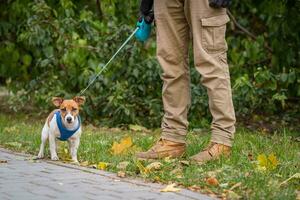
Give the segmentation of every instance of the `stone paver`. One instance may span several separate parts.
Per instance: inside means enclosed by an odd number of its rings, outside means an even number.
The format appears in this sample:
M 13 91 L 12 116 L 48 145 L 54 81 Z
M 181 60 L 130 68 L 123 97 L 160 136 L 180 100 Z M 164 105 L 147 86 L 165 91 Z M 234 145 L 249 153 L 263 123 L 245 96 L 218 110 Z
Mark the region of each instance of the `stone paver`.
M 119 200 L 123 199 L 130 200 L 152 200 L 156 199 L 163 200 L 179 200 L 183 199 L 204 200 L 210 200 L 213 198 L 197 193 L 183 189 L 178 193 L 163 193 L 159 190 L 166 186 L 158 184 L 150 183 L 146 183 L 140 180 L 130 179 L 120 179 L 114 174 L 108 172 L 80 167 L 72 165 L 48 161 L 32 162 L 27 155 L 14 153 L 0 148 L 0 160 L 7 160 L 8 163 L 0 163 L 0 200 L 32 200 L 62 199 L 67 200 L 83 199 L 92 200 L 96 199 L 107 200 Z

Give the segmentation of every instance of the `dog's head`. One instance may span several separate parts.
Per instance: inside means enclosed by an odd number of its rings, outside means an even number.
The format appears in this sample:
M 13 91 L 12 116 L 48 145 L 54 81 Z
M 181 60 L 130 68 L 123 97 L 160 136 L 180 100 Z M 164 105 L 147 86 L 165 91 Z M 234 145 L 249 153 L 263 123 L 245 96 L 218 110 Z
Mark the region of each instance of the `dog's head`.
M 64 100 L 63 98 L 59 97 L 53 97 L 52 100 L 53 104 L 60 109 L 62 119 L 63 119 L 65 123 L 72 124 L 78 115 L 79 113 L 80 106 L 84 104 L 85 100 L 85 97 L 81 96 L 77 96 L 72 99 Z

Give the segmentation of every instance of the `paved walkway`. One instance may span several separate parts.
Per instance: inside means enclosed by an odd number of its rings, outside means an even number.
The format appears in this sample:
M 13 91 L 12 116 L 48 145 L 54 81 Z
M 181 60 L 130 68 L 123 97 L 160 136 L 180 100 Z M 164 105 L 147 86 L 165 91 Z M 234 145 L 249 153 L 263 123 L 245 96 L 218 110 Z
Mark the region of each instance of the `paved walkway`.
M 123 199 L 130 200 L 152 200 L 156 199 L 163 200 L 199 199 L 204 200 L 210 200 L 212 198 L 190 191 L 183 189 L 178 193 L 163 193 L 159 191 L 166 186 L 158 184 L 150 183 L 146 183 L 140 180 L 126 179 L 128 178 L 120 179 L 114 174 L 103 171 L 85 168 L 67 164 L 63 164 L 59 162 L 53 163 L 49 161 L 32 162 L 27 155 L 17 154 L 0 148 L 0 160 L 7 160 L 7 163 L 0 163 L 0 200 L 24 200 L 63 199 L 65 200 L 70 199 L 74 200 L 79 199 L 84 199 L 119 200 Z

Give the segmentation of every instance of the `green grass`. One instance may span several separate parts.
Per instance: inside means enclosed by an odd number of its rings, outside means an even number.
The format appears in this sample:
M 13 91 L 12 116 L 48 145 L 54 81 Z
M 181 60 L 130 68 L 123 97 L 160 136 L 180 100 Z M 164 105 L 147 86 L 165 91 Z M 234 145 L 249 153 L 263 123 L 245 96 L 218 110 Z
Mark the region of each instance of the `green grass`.
M 165 183 L 177 182 L 180 186 L 189 187 L 195 185 L 200 187 L 200 192 L 213 193 L 220 197 L 234 185 L 240 182 L 240 186 L 233 189 L 234 193 L 238 194 L 243 199 L 296 199 L 296 190 L 300 190 L 300 184 L 299 179 L 293 179 L 286 184 L 280 186 L 280 183 L 295 174 L 300 172 L 300 145 L 295 139 L 299 134 L 290 132 L 286 130 L 279 131 L 272 135 L 261 132 L 251 132 L 241 128 L 237 131 L 233 148 L 232 156 L 228 159 L 223 158 L 217 161 L 213 161 L 201 166 L 193 164 L 184 165 L 179 162 L 180 160 L 161 160 L 162 166 L 160 170 L 155 171 L 145 174 L 141 174 L 134 156 L 135 151 L 148 149 L 159 137 L 159 131 L 154 131 L 150 133 L 138 132 L 128 131 L 130 130 L 96 128 L 88 125 L 84 129 L 79 150 L 79 161 L 88 161 L 92 164 L 100 162 L 107 162 L 109 165 L 106 170 L 114 172 L 118 172 L 117 165 L 123 161 L 131 162 L 126 169 L 127 176 L 142 177 L 152 181 L 157 181 Z M 40 133 L 45 119 L 30 119 L 25 115 L 0 114 L 0 146 L 17 151 L 21 151 L 35 155 L 37 155 L 40 143 Z M 209 140 L 209 134 L 205 133 L 189 133 L 187 155 L 182 160 L 188 160 L 189 157 L 198 152 L 206 146 Z M 110 149 L 114 141 L 119 141 L 126 136 L 131 136 L 135 147 L 127 153 L 122 155 L 112 155 Z M 278 166 L 273 170 L 261 171 L 257 169 L 257 155 L 262 154 L 268 155 L 274 153 L 279 162 Z M 212 186 L 206 183 L 205 178 L 215 176 L 219 182 L 219 186 Z M 145 166 L 150 162 L 141 162 Z M 49 157 L 48 148 L 45 155 Z

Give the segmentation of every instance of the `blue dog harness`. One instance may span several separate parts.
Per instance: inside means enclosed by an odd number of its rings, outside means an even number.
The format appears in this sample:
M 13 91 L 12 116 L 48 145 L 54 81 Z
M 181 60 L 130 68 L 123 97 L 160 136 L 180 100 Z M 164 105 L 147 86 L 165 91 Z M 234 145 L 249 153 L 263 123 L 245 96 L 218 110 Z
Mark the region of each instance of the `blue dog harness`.
M 66 141 L 67 140 L 80 128 L 81 124 L 81 120 L 79 114 L 78 117 L 78 127 L 72 130 L 67 129 L 64 125 L 63 125 L 60 111 L 56 111 L 58 112 L 55 112 L 57 125 L 59 129 L 60 133 L 60 138 L 56 138 L 62 141 Z

